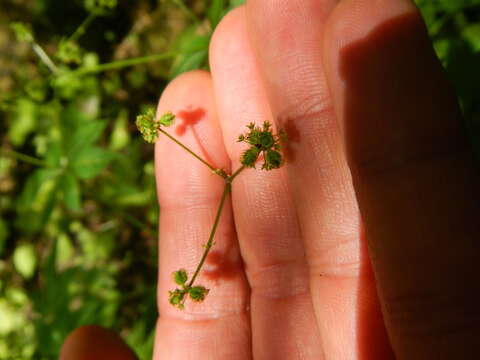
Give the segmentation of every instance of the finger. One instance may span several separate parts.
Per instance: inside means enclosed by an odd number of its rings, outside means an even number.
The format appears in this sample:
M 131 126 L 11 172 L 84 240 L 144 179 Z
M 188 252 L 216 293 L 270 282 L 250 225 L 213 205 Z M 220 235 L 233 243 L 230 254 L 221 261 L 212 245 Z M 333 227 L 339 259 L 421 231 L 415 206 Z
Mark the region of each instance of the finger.
M 158 300 L 160 315 L 157 328 L 154 358 L 171 360 L 191 358 L 222 359 L 248 359 L 250 355 L 250 341 L 249 318 L 247 310 L 249 292 L 239 254 L 231 211 L 231 202 L 228 198 L 217 229 L 213 251 L 224 261 L 221 265 L 216 259 L 207 258 L 206 265 L 208 272 L 202 271 L 194 284 L 200 284 L 211 290 L 203 303 L 187 302 L 183 311 L 173 307 L 168 302 L 168 291 L 175 288 L 171 273 L 183 267 L 191 277 L 202 256 L 224 188 L 225 182 L 208 168 L 169 139 L 161 136 L 156 144 L 155 154 L 158 195 L 161 208 L 159 242 L 159 271 Z M 210 75 L 205 72 L 196 71 L 182 75 L 167 86 L 159 102 L 158 114 L 172 110 L 179 118 L 179 122 L 174 129 L 167 130 L 187 146 L 216 167 L 229 169 L 229 161 L 225 152 L 217 119 Z
M 295 0 L 273 1 L 253 0 L 247 3 L 247 15 L 250 34 L 265 83 L 273 114 L 281 126 L 286 128 L 294 157 L 287 166 L 291 181 L 310 271 L 310 284 L 316 316 L 319 325 L 326 359 L 348 359 L 360 357 L 386 359 L 389 351 L 381 321 L 371 321 L 379 318 L 372 278 L 369 274 L 367 256 L 362 256 L 359 233 L 359 216 L 349 171 L 344 155 L 343 146 L 322 63 L 322 37 L 325 23 L 338 1 Z M 375 334 L 377 342 L 370 352 L 360 339 L 367 339 L 366 334 Z
M 254 359 L 322 359 L 319 334 L 313 310 L 309 288 L 308 271 L 298 224 L 285 170 L 279 169 L 267 172 L 259 170 L 246 169 L 236 178 L 233 187 L 233 204 L 238 237 L 251 290 L 252 346 Z M 241 7 L 228 14 L 217 28 L 212 40 L 210 51 L 210 59 L 220 123 L 228 153 L 235 169 L 240 166 L 239 159 L 246 147 L 236 141 L 239 135 L 244 132 L 248 123 L 253 122 L 260 125 L 267 120 L 272 120 L 268 103 L 249 43 L 245 20 L 245 9 Z
M 339 119 L 344 128 L 347 152 L 366 232 L 390 337 L 398 359 L 464 359 L 477 357 L 480 334 L 478 323 L 480 319 L 478 269 L 480 254 L 478 239 L 480 232 L 480 201 L 478 183 L 463 131 L 458 106 L 437 60 L 418 12 L 409 0 L 384 1 L 346 0 L 334 13 L 325 36 L 326 42 L 325 61 Z
M 70 333 L 62 346 L 59 357 L 60 360 L 106 360 L 110 359 L 121 360 L 133 360 L 137 359 L 133 352 L 123 340 L 113 331 L 97 326 L 92 325 L 88 326 L 83 326 L 76 329 Z

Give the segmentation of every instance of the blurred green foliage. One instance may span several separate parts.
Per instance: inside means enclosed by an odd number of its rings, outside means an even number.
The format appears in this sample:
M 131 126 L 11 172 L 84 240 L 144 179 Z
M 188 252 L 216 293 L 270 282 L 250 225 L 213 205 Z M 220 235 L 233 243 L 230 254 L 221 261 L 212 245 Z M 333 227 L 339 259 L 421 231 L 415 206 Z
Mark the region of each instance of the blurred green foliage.
M 125 338 L 142 360 L 151 358 L 156 314 L 156 236 L 158 208 L 155 196 L 154 171 L 152 147 L 142 141 L 133 124 L 134 115 L 155 104 L 163 88 L 170 79 L 185 71 L 208 66 L 208 46 L 213 29 L 229 9 L 240 4 L 243 0 L 140 0 L 136 1 L 116 0 L 2 0 L 0 7 L 0 358 L 55 359 L 67 334 L 77 326 L 93 323 L 113 328 Z M 478 69 L 480 50 L 480 0 L 417 0 L 427 23 L 435 48 L 459 95 L 472 142 L 480 155 L 480 73 Z

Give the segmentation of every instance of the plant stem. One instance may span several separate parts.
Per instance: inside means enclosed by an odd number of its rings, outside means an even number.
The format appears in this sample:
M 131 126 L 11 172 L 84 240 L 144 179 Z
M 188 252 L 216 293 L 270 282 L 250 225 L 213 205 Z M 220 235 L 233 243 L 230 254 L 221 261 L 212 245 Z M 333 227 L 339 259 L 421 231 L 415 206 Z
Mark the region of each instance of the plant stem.
M 80 25 L 75 31 L 69 38 L 68 40 L 71 41 L 75 41 L 79 39 L 86 31 L 87 29 L 93 21 L 97 16 L 95 13 L 90 13 L 88 16 Z
M 231 183 L 227 182 L 224 189 L 216 215 L 214 223 L 207 243 L 205 246 L 205 249 L 201 259 L 190 281 L 187 285 L 187 288 L 190 288 L 193 284 L 201 269 L 211 248 L 214 244 L 213 240 L 218 226 L 222 211 L 225 204 L 225 201 L 228 195 L 231 191 Z
M 205 160 L 198 155 L 192 150 L 178 140 L 174 137 L 161 128 L 158 130 L 165 135 L 189 153 L 208 167 L 215 173 L 223 177 L 223 176 L 218 173 L 218 169 L 213 166 L 210 164 Z
M 40 45 L 35 42 L 31 44 L 33 50 L 40 59 L 49 69 L 53 74 L 58 74 L 59 70 L 55 64 L 49 56 L 43 49 Z
M 45 167 L 49 165 L 43 161 L 39 159 L 19 152 L 12 150 L 10 150 L 0 149 L 0 153 L 6 156 L 9 156 L 13 158 L 24 162 L 27 163 L 38 166 L 43 166 Z
M 87 74 L 103 72 L 103 71 L 114 70 L 122 69 L 123 68 L 156 61 L 172 58 L 178 55 L 176 52 L 164 52 L 166 53 L 157 54 L 146 56 L 115 61 L 94 66 L 80 68 L 67 74 L 70 76 L 79 76 Z
M 240 174 L 245 168 L 245 167 L 243 164 L 241 167 L 237 169 L 234 173 L 227 178 L 228 182 L 231 183 L 233 182 L 234 178 Z

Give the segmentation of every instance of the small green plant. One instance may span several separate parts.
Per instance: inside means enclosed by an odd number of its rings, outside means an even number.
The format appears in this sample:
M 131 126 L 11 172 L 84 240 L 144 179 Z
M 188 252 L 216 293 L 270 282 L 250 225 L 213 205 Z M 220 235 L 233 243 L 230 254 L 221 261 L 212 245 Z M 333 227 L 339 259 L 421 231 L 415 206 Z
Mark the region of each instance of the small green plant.
M 185 302 L 188 297 L 195 302 L 203 302 L 210 290 L 203 286 L 194 284 L 208 255 L 210 250 L 215 243 L 214 238 L 224 206 L 226 199 L 231 192 L 233 180 L 246 168 L 254 168 L 259 160 L 264 161 L 260 169 L 267 170 L 277 169 L 283 165 L 284 159 L 282 152 L 282 145 L 286 140 L 286 131 L 280 130 L 277 135 L 273 133 L 272 125 L 268 122 L 264 122 L 263 126 L 259 127 L 252 123 L 247 126 L 247 131 L 239 136 L 238 141 L 245 142 L 249 146 L 243 153 L 240 160 L 242 166 L 229 175 L 224 169 L 216 168 L 163 129 L 164 126 L 170 126 L 174 123 L 175 117 L 174 113 L 168 112 L 156 119 L 152 108 L 144 114 L 137 116 L 136 124 L 144 139 L 149 143 L 154 143 L 158 137 L 160 133 L 166 136 L 212 170 L 212 173 L 219 176 L 225 181 L 225 185 L 216 214 L 204 252 L 190 280 L 186 270 L 182 269 L 173 272 L 172 276 L 175 283 L 180 286 L 169 292 L 169 303 L 183 310 Z

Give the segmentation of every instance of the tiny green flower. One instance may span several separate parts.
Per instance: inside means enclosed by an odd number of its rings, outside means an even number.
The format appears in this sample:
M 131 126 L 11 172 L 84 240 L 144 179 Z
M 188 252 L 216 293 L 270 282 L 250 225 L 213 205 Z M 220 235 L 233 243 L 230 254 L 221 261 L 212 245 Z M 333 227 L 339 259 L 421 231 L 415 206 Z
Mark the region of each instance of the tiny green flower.
M 202 286 L 196 286 L 188 289 L 188 293 L 190 297 L 193 301 L 200 302 L 202 302 L 205 298 L 209 291 L 209 290 Z
M 157 139 L 159 130 L 161 125 L 168 126 L 172 125 L 175 119 L 175 115 L 170 112 L 163 114 L 157 122 L 154 110 L 150 108 L 146 112 L 145 114 L 138 115 L 136 119 L 136 125 L 143 137 L 146 142 L 150 143 L 154 143 Z
M 186 270 L 182 269 L 179 270 L 172 273 L 173 277 L 173 278 L 176 284 L 183 286 L 184 286 L 187 280 L 188 280 L 188 276 Z
M 280 151 L 281 149 L 281 145 L 286 139 L 286 133 L 281 129 L 278 134 L 274 135 L 271 128 L 271 124 L 266 121 L 261 128 L 252 123 L 246 126 L 250 130 L 244 134 L 241 134 L 238 139 L 239 142 L 245 142 L 251 146 L 242 155 L 241 162 L 244 166 L 254 168 L 257 160 L 262 153 L 265 160 L 261 168 L 265 170 L 270 170 L 278 168 L 283 164 L 283 157 Z
M 185 295 L 186 294 L 185 290 L 177 289 L 173 290 L 175 291 L 169 291 L 169 300 L 170 304 L 179 308 L 180 309 L 184 309 Z
M 172 125 L 173 124 L 175 119 L 175 115 L 171 112 L 166 112 L 161 116 L 159 120 L 158 120 L 160 124 L 168 127 Z

